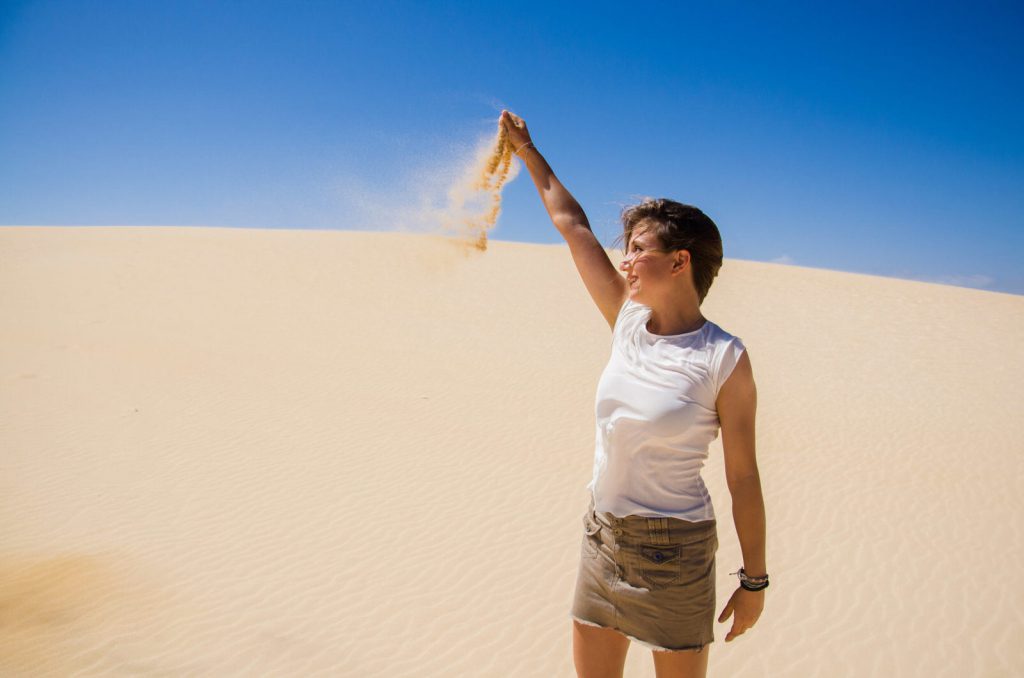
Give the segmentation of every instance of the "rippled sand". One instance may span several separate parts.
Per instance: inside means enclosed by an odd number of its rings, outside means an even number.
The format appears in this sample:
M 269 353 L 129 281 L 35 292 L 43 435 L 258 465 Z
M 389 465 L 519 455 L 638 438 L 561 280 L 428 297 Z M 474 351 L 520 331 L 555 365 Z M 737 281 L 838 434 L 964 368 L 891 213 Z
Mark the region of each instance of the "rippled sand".
M 572 676 L 569 611 L 592 459 L 593 392 L 609 351 L 610 332 L 579 280 L 566 247 L 490 241 L 486 253 L 431 236 L 377 233 L 189 228 L 1 228 L 0 250 L 0 676 Z M 1024 499 L 1024 297 L 947 286 L 728 259 L 703 306 L 704 314 L 745 341 L 759 386 L 758 455 L 767 506 L 770 586 L 760 624 L 735 642 L 724 644 L 727 624 L 716 624 L 711 676 L 1013 676 L 1024 668 L 1024 597 L 1013 582 L 1022 560 Z M 705 476 L 720 520 L 719 611 L 734 588 L 740 558 L 717 440 Z M 654 676 L 650 652 L 634 646 L 627 660 L 626 676 Z

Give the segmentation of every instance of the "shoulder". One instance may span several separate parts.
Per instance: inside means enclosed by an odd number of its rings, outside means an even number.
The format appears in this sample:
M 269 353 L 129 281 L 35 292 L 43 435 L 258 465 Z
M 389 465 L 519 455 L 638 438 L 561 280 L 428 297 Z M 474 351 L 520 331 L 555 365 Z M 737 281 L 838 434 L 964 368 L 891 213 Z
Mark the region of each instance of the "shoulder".
M 646 316 L 650 309 L 648 307 L 633 301 L 627 297 L 619 310 L 613 330 L 616 331 L 625 325 L 635 325 L 638 320 Z
M 741 338 L 731 333 L 709 319 L 707 322 L 708 328 L 707 335 L 709 343 L 716 345 L 724 345 L 728 344 L 743 345 Z
M 745 344 L 740 337 L 731 333 L 709 320 L 707 324 L 706 340 L 713 363 L 719 365 L 726 359 L 730 357 L 736 358 L 747 349 Z
M 709 327 L 707 335 L 708 349 L 711 371 L 717 397 L 726 383 L 730 381 L 734 373 L 741 365 L 745 365 L 746 371 L 750 371 L 746 345 L 740 337 L 725 330 L 715 323 L 708 321 Z
M 626 313 L 632 314 L 649 311 L 649 307 L 638 303 L 627 297 L 624 302 L 620 310 L 620 315 Z
M 754 422 L 757 405 L 757 391 L 748 354 L 744 352 L 729 376 L 719 388 L 715 404 L 721 426 L 728 439 L 733 440 L 737 433 L 746 431 L 753 432 Z

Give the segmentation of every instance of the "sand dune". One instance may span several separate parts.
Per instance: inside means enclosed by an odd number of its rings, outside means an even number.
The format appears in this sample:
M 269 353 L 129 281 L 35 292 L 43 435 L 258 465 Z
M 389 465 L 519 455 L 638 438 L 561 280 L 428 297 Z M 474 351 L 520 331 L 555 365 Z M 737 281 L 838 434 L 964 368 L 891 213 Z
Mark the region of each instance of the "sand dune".
M 491 241 L 485 253 L 436 237 L 411 234 L 199 228 L 7 228 L 0 237 L 0 676 L 573 676 L 569 613 L 592 459 L 593 391 L 608 355 L 610 332 L 579 280 L 566 247 Z M 1024 671 L 1024 596 L 1014 582 L 1024 555 L 1024 417 L 1024 297 L 940 285 L 728 259 L 703 306 L 705 315 L 745 341 L 759 387 L 758 454 L 767 508 L 770 587 L 760 624 L 733 643 L 724 643 L 727 624 L 716 624 L 711 676 L 1015 676 Z M 734 589 L 740 558 L 717 440 L 705 476 L 719 517 L 718 610 Z M 634 646 L 627 660 L 626 676 L 654 676 L 650 652 Z

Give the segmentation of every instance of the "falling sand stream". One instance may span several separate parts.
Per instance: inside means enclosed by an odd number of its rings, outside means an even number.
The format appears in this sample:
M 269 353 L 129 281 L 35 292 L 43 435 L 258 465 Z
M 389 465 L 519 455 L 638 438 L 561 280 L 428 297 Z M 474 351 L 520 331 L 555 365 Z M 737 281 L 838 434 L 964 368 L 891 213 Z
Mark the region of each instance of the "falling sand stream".
M 512 166 L 512 147 L 504 126 L 499 124 L 497 136 L 489 143 L 480 147 L 473 162 L 459 179 L 448 189 L 448 204 L 441 219 L 442 230 L 455 236 L 467 246 L 484 252 L 487 247 L 487 234 L 495 225 L 501 210 L 502 192 L 504 185 L 518 174 L 518 166 Z

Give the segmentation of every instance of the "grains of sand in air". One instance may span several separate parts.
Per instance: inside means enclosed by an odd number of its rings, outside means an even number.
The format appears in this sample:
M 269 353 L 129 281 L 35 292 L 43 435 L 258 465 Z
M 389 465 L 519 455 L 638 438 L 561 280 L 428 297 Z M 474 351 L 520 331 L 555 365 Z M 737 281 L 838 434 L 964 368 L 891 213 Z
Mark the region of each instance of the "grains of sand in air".
M 455 235 L 465 247 L 485 251 L 487 247 L 487 233 L 494 228 L 501 210 L 502 192 L 504 185 L 518 174 L 519 166 L 512 163 L 513 150 L 504 126 L 499 123 L 497 135 L 490 141 L 479 147 L 473 162 L 466 170 L 462 178 L 454 183 L 448 192 L 448 205 L 441 223 L 443 229 Z

